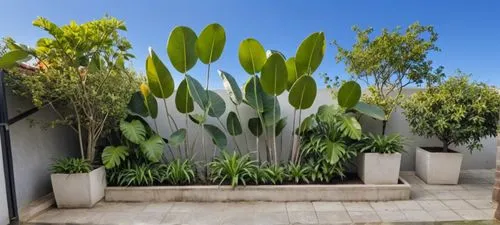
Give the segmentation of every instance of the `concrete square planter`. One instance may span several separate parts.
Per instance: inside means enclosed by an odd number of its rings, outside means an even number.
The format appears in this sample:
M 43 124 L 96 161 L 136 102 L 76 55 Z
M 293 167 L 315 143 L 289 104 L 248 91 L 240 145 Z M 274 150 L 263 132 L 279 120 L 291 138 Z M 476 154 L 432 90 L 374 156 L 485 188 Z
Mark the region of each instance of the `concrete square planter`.
M 93 206 L 104 197 L 104 193 L 106 186 L 106 175 L 105 168 L 102 166 L 88 173 L 70 174 L 51 174 L 51 180 L 54 194 L 58 208 L 89 208 Z
M 358 156 L 357 160 L 358 170 L 358 175 L 365 184 L 397 184 L 398 182 L 401 160 L 401 153 L 384 154 L 378 153 L 363 153 Z
M 416 173 L 422 180 L 428 184 L 458 184 L 459 177 L 463 156 L 461 153 L 452 151 L 448 152 L 431 152 L 417 146 L 416 153 Z

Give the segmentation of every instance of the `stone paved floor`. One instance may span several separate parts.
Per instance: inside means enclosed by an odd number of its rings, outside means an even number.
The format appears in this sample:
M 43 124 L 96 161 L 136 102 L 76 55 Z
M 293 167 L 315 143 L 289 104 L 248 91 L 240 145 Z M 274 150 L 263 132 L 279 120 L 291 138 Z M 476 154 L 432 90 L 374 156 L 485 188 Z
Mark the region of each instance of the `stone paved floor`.
M 427 185 L 414 175 L 406 173 L 401 176 L 412 184 L 412 200 L 406 201 L 371 202 L 290 202 L 286 203 L 266 202 L 214 203 L 197 203 L 181 202 L 159 203 L 111 203 L 101 202 L 91 209 L 52 209 L 34 218 L 29 222 L 36 223 L 133 224 L 188 224 L 192 225 L 201 224 L 207 225 L 252 224 L 270 225 L 275 224 L 339 224 L 393 222 L 418 222 L 492 220 L 494 211 L 494 206 L 491 200 L 492 186 L 494 182 L 494 170 L 471 170 L 461 172 L 460 185 Z

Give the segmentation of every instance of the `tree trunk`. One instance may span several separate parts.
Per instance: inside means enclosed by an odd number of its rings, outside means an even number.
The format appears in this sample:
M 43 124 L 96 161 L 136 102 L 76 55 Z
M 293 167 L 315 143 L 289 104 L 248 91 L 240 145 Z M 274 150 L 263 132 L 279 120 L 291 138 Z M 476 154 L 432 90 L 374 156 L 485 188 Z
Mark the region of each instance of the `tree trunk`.
M 382 135 L 386 135 L 385 134 L 387 122 L 387 120 L 383 120 L 382 123 Z
M 449 146 L 448 142 L 444 142 L 443 140 L 443 152 L 448 152 L 448 146 Z

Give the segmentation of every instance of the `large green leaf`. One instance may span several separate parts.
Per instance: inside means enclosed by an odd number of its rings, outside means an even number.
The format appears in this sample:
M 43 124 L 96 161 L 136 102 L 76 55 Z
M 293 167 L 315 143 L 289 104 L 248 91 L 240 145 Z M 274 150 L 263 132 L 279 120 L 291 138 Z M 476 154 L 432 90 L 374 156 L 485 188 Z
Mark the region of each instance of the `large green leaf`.
M 286 64 L 284 58 L 278 53 L 272 53 L 270 57 L 267 60 L 262 68 L 260 80 L 262 88 L 264 92 L 270 95 L 279 95 L 286 89 L 287 85 L 287 81 L 288 77 Z
M 348 109 L 353 107 L 359 102 L 361 95 L 361 88 L 359 84 L 357 82 L 353 81 L 349 81 L 349 82 L 344 83 L 339 90 L 337 98 L 338 98 L 338 103 L 340 106 Z
M 88 66 L 88 71 L 91 73 L 95 73 L 102 69 L 103 69 L 104 65 L 105 64 L 103 60 L 99 55 L 100 54 L 95 54 L 91 59 Z
M 212 141 L 218 148 L 223 149 L 227 146 L 227 139 L 225 134 L 217 127 L 209 124 L 205 124 L 204 127 L 204 128 L 211 137 Z
M 328 163 L 333 164 L 337 163 L 339 161 L 340 157 L 345 151 L 345 145 L 341 143 L 335 142 L 333 142 L 329 140 L 327 140 L 326 147 L 325 151 L 326 151 L 327 158 L 326 158 Z
M 266 53 L 266 57 L 268 58 L 273 54 L 278 54 L 284 59 L 282 60 L 286 60 L 286 59 L 285 55 L 281 52 L 277 50 L 267 50 Z
M 202 109 L 206 110 L 209 105 L 207 92 L 203 87 L 199 81 L 198 81 L 194 78 L 188 75 L 187 74 L 185 79 L 187 82 L 188 90 L 190 95 L 193 99 Z
M 255 39 L 250 38 L 242 41 L 239 47 L 239 52 L 238 52 L 240 64 L 248 74 L 253 75 L 259 73 L 264 65 L 266 61 L 266 53 L 264 47 Z
M 150 94 L 145 98 L 146 102 L 145 103 L 150 116 L 154 119 L 156 119 L 158 115 L 158 107 L 156 98 L 152 95 Z
M 263 130 L 261 122 L 259 118 L 250 118 L 248 122 L 248 127 L 251 132 L 254 136 L 258 137 L 263 134 Z
M 301 123 L 299 127 L 299 135 L 301 135 L 305 132 L 313 128 L 316 124 L 315 118 L 314 115 L 309 115 L 311 116 L 306 117 Z
M 189 114 L 189 117 L 191 121 L 197 124 L 204 124 L 206 121 L 206 117 L 204 115 L 200 114 Z
M 136 91 L 138 92 L 133 93 L 131 98 L 127 106 L 127 107 L 130 112 L 130 113 L 139 115 L 145 117 L 149 116 L 148 108 L 147 108 L 144 96 L 142 95 L 140 91 Z
M 291 88 L 289 93 L 288 100 L 291 105 L 296 109 L 306 109 L 312 106 L 316 97 L 317 88 L 314 79 L 310 76 L 301 76 L 294 84 Z
M 145 140 L 146 136 L 146 129 L 144 125 L 138 120 L 134 120 L 130 122 L 128 122 L 124 120 L 122 120 L 119 126 L 122 133 L 127 139 L 133 143 L 138 144 L 139 144 Z
M 371 117 L 378 120 L 385 120 L 385 114 L 383 110 L 379 107 L 375 105 L 365 103 L 360 101 L 353 107 L 353 109 L 363 114 Z
M 269 126 L 273 126 L 275 124 L 275 120 L 279 119 L 281 116 L 281 111 L 279 102 L 277 97 L 268 95 L 264 93 L 263 93 L 262 97 L 263 107 L 264 110 L 262 114 L 262 118 L 264 121 L 264 126 L 269 127 Z M 273 102 L 273 98 L 274 100 L 276 102 Z M 274 106 L 274 111 L 273 109 Z
M 275 132 L 275 136 L 279 136 L 283 130 L 287 123 L 287 117 L 283 117 L 285 118 L 281 118 L 276 124 Z
M 300 45 L 297 50 L 295 60 L 296 64 L 296 68 L 298 77 L 305 75 L 311 75 L 318 68 L 322 61 L 323 57 L 325 53 L 326 45 L 325 37 L 323 32 L 316 32 L 307 37 Z
M 325 121 L 323 122 L 332 121 L 340 114 L 338 106 L 334 105 L 321 105 L 318 109 L 317 116 L 320 121 Z
M 359 140 L 361 137 L 362 133 L 361 126 L 357 120 L 357 119 L 352 116 L 344 116 L 340 118 L 342 118 L 338 123 L 339 130 L 341 131 L 343 135 L 351 138 L 352 139 Z
M 196 52 L 201 61 L 205 64 L 211 63 L 219 59 L 222 54 L 225 45 L 226 39 L 224 28 L 220 24 L 214 23 L 204 28 L 196 42 Z
M 9 69 L 17 65 L 17 61 L 23 60 L 23 59 L 27 58 L 29 54 L 25 51 L 21 50 L 14 50 L 4 54 L 1 58 L 0 56 L 0 69 Z
M 209 105 L 208 114 L 209 116 L 218 118 L 224 114 L 226 109 L 226 105 L 224 101 L 216 92 L 209 90 L 208 91 L 209 101 Z
M 149 55 L 146 61 L 146 72 L 149 86 L 152 92 L 156 97 L 161 98 L 167 98 L 171 96 L 174 91 L 174 81 L 170 73 L 166 67 L 153 50 L 150 47 L 149 51 Z
M 141 152 L 145 155 L 148 160 L 152 162 L 159 162 L 162 158 L 163 155 L 165 142 L 163 141 L 162 137 L 158 135 L 154 135 L 147 140 L 143 142 L 140 144 L 140 148 Z
M 243 89 L 245 98 L 245 103 L 252 107 L 252 108 L 261 114 L 264 110 L 263 105 L 263 101 L 262 97 L 264 93 L 260 84 L 259 79 L 257 76 L 252 76 L 244 85 Z
M 295 61 L 295 57 L 291 57 L 286 61 L 287 73 L 287 89 L 289 90 L 297 79 L 298 78 L 297 73 Z
M 185 141 L 187 130 L 183 128 L 180 129 L 171 134 L 168 140 L 168 144 L 173 147 L 177 147 L 179 146 Z
M 124 161 L 129 154 L 129 150 L 127 146 L 107 146 L 103 151 L 101 156 L 102 160 L 103 163 L 106 168 L 109 169 L 116 167 L 120 165 L 122 161 Z
M 191 97 L 189 93 L 186 79 L 183 79 L 179 85 L 175 96 L 175 102 L 177 110 L 181 113 L 189 113 L 193 111 L 194 109 L 193 99 Z
M 241 104 L 242 100 L 242 94 L 241 90 L 233 76 L 228 73 L 221 70 L 217 70 L 222 79 L 225 90 L 228 92 L 230 99 L 235 105 L 237 105 Z
M 226 125 L 229 135 L 236 136 L 242 134 L 242 129 L 241 124 L 237 115 L 235 112 L 232 111 L 228 113 Z
M 182 26 L 177 26 L 171 31 L 167 44 L 167 53 L 171 62 L 175 69 L 181 73 L 185 73 L 189 70 L 195 65 L 197 61 L 197 57 L 195 47 L 197 39 L 196 33 L 192 29 L 188 27 Z

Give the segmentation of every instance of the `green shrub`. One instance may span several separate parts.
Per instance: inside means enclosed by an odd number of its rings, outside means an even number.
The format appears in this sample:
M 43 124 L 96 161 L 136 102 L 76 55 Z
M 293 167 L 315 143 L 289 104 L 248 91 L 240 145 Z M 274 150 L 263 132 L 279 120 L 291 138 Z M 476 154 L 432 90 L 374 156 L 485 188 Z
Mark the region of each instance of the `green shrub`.
M 280 165 L 270 165 L 266 166 L 262 166 L 257 169 L 262 171 L 261 172 L 260 174 L 262 174 L 264 178 L 263 181 L 264 184 L 272 184 L 274 185 L 283 183 L 287 177 L 286 173 L 285 168 Z
M 150 186 L 154 184 L 158 179 L 158 167 L 156 164 L 148 163 L 141 163 L 139 164 L 132 164 L 121 170 L 119 170 L 117 180 L 118 185 L 123 186 Z
M 311 169 L 310 167 L 299 164 L 289 163 L 286 168 L 286 172 L 287 180 L 290 182 L 298 184 L 301 183 L 309 183 Z
M 360 152 L 365 153 L 380 153 L 384 154 L 399 153 L 404 151 L 404 144 L 405 140 L 402 136 L 398 134 L 382 135 L 378 135 L 369 133 L 369 134 L 363 136 L 363 138 L 359 141 L 361 142 L 355 145 L 358 147 Z
M 462 145 L 466 145 L 470 151 L 481 149 L 480 139 L 485 137 L 497 135 L 497 124 L 499 119 L 500 105 L 500 95 L 496 89 L 483 83 L 474 82 L 470 82 L 468 76 L 460 76 L 458 77 L 452 77 L 442 84 L 414 94 L 402 105 L 404 109 L 404 113 L 411 128 L 413 133 L 427 138 L 436 137 L 443 142 L 443 151 L 447 152 L 449 144 Z
M 83 173 L 87 173 L 91 172 L 93 167 L 89 161 L 81 158 L 62 158 L 53 163 L 51 167 L 51 172 L 57 174 L 66 174 Z
M 174 185 L 184 185 L 194 183 L 196 180 L 196 175 L 194 165 L 190 160 L 184 160 L 176 159 L 168 164 L 164 164 L 160 165 L 158 170 L 159 180 L 160 183 L 166 183 Z
M 249 154 L 243 155 L 239 155 L 238 153 L 234 152 L 231 154 L 225 151 L 223 151 L 221 156 L 214 159 L 209 165 L 210 179 L 214 182 L 219 184 L 227 183 L 234 187 L 240 184 L 246 185 L 247 182 L 255 181 L 255 172 L 257 169 L 256 161 L 252 160 Z

